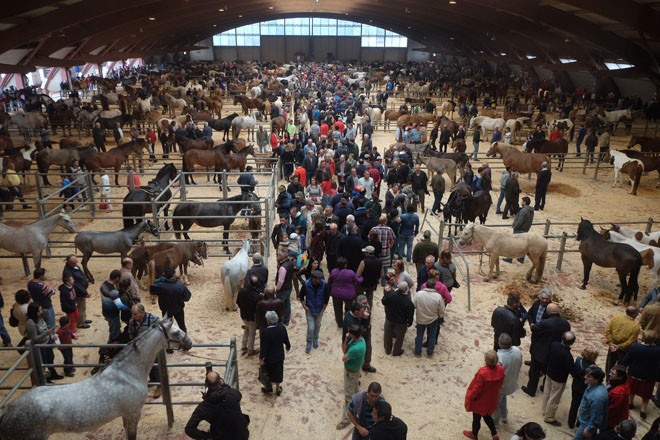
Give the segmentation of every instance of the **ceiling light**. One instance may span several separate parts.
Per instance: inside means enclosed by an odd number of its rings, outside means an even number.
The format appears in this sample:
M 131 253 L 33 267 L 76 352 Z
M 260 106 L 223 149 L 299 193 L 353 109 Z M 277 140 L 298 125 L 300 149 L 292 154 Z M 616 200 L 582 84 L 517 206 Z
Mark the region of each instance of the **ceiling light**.
M 219 12 L 223 12 L 226 10 L 223 8 L 218 9 Z
M 565 43 L 569 43 L 571 41 L 569 37 L 566 37 L 564 40 Z
M 454 37 L 452 36 L 451 35 L 450 40 L 454 40 Z
M 217 25 L 215 24 L 213 24 L 213 27 L 217 27 Z
M 456 0 L 449 0 L 449 4 L 454 5 L 457 3 Z
M 269 10 L 273 10 L 275 8 L 273 6 L 269 6 L 268 8 Z
M 243 16 L 244 15 L 240 14 L 239 13 L 238 18 L 243 18 Z
M 346 16 L 350 15 L 348 14 L 350 13 L 345 13 Z
M 157 19 L 154 17 L 149 17 L 148 20 L 150 21 L 154 21 Z
M 371 23 L 374 21 L 371 19 L 368 21 Z
M 410 26 L 408 26 L 408 29 L 412 29 L 412 27 Z

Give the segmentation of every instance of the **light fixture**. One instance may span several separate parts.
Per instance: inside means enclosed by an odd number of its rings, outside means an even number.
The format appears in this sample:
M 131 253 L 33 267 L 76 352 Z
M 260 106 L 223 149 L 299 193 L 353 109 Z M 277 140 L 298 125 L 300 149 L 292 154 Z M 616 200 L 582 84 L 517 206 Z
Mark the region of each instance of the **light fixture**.
M 217 27 L 217 25 L 215 24 L 213 24 L 213 27 Z
M 408 29 L 412 29 L 412 27 L 410 26 L 408 26 Z
M 238 18 L 243 18 L 243 16 L 244 15 L 240 14 L 239 13 Z
M 454 37 L 452 36 L 450 36 L 450 40 L 454 40 Z
M 569 37 L 567 37 L 569 36 L 565 37 L 564 41 L 565 43 L 569 43 L 571 41 Z
M 223 12 L 226 10 L 223 8 L 218 9 L 219 12 Z
M 457 4 L 456 0 L 449 0 L 449 4 L 453 5 Z
M 371 19 L 368 21 L 371 23 L 374 21 Z
M 269 10 L 273 10 L 274 8 L 274 6 L 269 6 L 268 8 Z
M 150 21 L 154 21 L 157 19 L 154 17 L 149 17 L 148 20 Z

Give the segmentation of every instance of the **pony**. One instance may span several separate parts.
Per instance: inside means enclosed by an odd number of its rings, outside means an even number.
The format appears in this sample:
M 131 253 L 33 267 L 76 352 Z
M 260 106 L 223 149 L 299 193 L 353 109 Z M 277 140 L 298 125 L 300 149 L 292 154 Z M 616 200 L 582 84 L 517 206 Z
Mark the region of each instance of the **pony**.
M 469 244 L 474 240 L 482 244 L 485 250 L 489 255 L 489 272 L 484 281 L 488 281 L 492 278 L 498 278 L 500 274 L 499 257 L 519 258 L 528 255 L 533 265 L 526 273 L 526 279 L 534 284 L 541 281 L 543 275 L 548 249 L 548 242 L 542 235 L 530 232 L 517 234 L 500 231 L 486 226 L 468 223 L 464 229 L 459 240 L 461 246 Z M 494 266 L 497 272 L 493 275 Z M 535 270 L 535 278 L 531 276 Z
M 656 247 L 651 245 L 642 243 L 632 238 L 630 238 L 618 232 L 601 228 L 600 234 L 607 240 L 617 243 L 625 243 L 636 249 L 640 254 L 642 258 L 642 265 L 647 266 L 649 269 L 655 285 L 660 285 L 660 247 Z
M 450 100 L 443 102 L 440 106 L 441 117 L 446 115 L 450 113 L 450 117 L 453 118 L 453 114 L 455 110 L 456 106 L 456 102 Z
M 120 353 L 114 357 L 111 363 L 97 374 L 83 381 L 64 385 L 44 386 L 33 388 L 15 399 L 4 409 L 0 412 L 0 438 L 8 440 L 47 440 L 53 433 L 64 432 L 77 432 L 81 433 L 95 430 L 118 417 L 122 417 L 126 436 L 130 440 L 137 439 L 137 427 L 148 392 L 148 383 L 146 379 L 159 353 L 164 349 L 180 349 L 187 352 L 193 346 L 190 337 L 177 327 L 170 318 L 166 318 L 151 327 L 122 349 Z
M 160 242 L 155 245 L 145 246 L 137 246 L 129 255 L 133 262 L 131 271 L 141 289 L 145 290 L 146 288 L 141 280 L 143 275 L 148 272 L 148 264 L 155 254 L 166 250 L 174 246 L 177 243 L 167 242 Z
M 0 248 L 20 255 L 24 257 L 27 254 L 32 254 L 35 268 L 41 268 L 41 263 L 42 253 L 48 244 L 48 238 L 58 224 L 70 233 L 76 233 L 75 227 L 68 214 L 62 212 L 20 227 L 14 227 L 3 224 L 0 224 Z
M 152 259 L 148 262 L 150 285 L 153 285 L 156 278 L 162 275 L 167 268 L 172 267 L 176 268 L 178 266 L 180 270 L 180 275 L 186 285 L 190 284 L 187 273 L 188 263 L 192 261 L 193 263 L 203 266 L 203 259 L 208 258 L 206 242 L 200 241 L 189 241 L 182 243 L 178 243 L 165 250 L 153 255 Z
M 621 171 L 629 175 L 631 184 L 631 189 L 628 194 L 636 195 L 638 187 L 640 183 L 642 175 L 644 171 L 644 163 L 639 159 L 634 159 L 629 157 L 624 153 L 614 150 L 609 150 L 610 158 L 610 163 L 613 164 L 614 172 L 614 179 L 612 187 L 616 187 L 617 181 L 622 186 L 622 180 Z
M 617 225 L 612 223 L 610 229 L 620 233 L 626 237 L 633 238 L 641 243 L 648 244 L 652 246 L 660 247 L 660 231 L 652 232 L 649 233 L 622 225 Z
M 250 264 L 249 255 L 249 241 L 243 238 L 242 246 L 240 250 L 229 260 L 222 265 L 221 271 L 221 275 L 224 285 L 225 311 L 233 310 L 237 311 L 236 299 L 237 293 L 239 288 L 242 284 Z
M 25 141 L 30 141 L 33 134 L 38 136 L 39 132 L 44 128 L 48 126 L 48 120 L 39 112 L 28 112 L 26 113 L 20 110 L 10 118 L 10 122 L 18 127 L 19 133 L 23 136 Z
M 46 174 L 52 164 L 63 166 L 61 167 L 70 166 L 73 160 L 80 160 L 81 155 L 87 154 L 97 150 L 95 147 L 75 147 L 71 148 L 58 149 L 60 150 L 46 148 L 41 150 L 36 153 L 36 160 L 39 173 L 42 173 L 42 178 L 44 185 L 51 185 Z
M 89 270 L 87 264 L 94 252 L 102 254 L 119 253 L 122 259 L 127 256 L 131 248 L 138 238 L 141 233 L 146 232 L 158 237 L 159 233 L 156 227 L 150 220 L 146 220 L 124 229 L 118 231 L 108 232 L 83 231 L 74 238 L 75 248 L 81 251 L 83 271 L 91 283 L 94 283 L 94 278 L 92 274 Z
M 531 173 L 539 173 L 542 169 L 542 163 L 547 161 L 548 167 L 550 167 L 551 161 L 546 155 L 537 153 L 524 153 L 514 147 L 495 142 L 491 146 L 486 155 L 488 157 L 494 157 L 498 154 L 500 154 L 505 166 L 511 165 L 514 171 L 516 171 L 522 174 Z
M 286 119 L 282 116 L 278 116 L 276 117 L 271 119 L 270 128 L 271 126 L 271 132 L 275 132 L 278 136 L 283 136 L 286 129 L 286 125 L 287 125 Z
M 421 163 L 425 164 L 432 178 L 433 173 L 441 171 L 445 171 L 449 177 L 451 182 L 452 191 L 456 183 L 456 175 L 457 165 L 455 161 L 451 159 L 424 156 L 420 156 L 419 159 Z
M 168 188 L 163 194 L 163 191 L 177 175 L 177 169 L 173 163 L 169 163 L 164 165 L 159 171 L 154 179 L 149 182 L 147 186 L 142 186 L 129 192 L 123 199 L 122 213 L 124 229 L 142 221 L 131 217 L 143 218 L 146 213 L 152 213 L 152 208 L 151 201 L 162 193 L 162 197 L 156 201 L 156 209 L 159 205 L 164 205 L 164 217 L 168 216 L 169 203 L 172 196 L 171 190 Z M 170 228 L 166 219 L 164 226 L 166 230 Z M 142 203 L 124 203 L 126 202 L 144 202 Z
M 636 301 L 639 288 L 638 277 L 642 263 L 642 258 L 639 252 L 630 245 L 621 243 L 615 243 L 605 240 L 593 227 L 592 223 L 582 217 L 578 227 L 576 240 L 580 241 L 579 248 L 583 262 L 584 274 L 581 290 L 585 290 L 588 284 L 590 271 L 593 264 L 603 267 L 615 267 L 619 277 L 621 292 L 614 304 L 618 305 L 621 299 L 625 299 L 625 304 L 629 304 L 633 294 Z

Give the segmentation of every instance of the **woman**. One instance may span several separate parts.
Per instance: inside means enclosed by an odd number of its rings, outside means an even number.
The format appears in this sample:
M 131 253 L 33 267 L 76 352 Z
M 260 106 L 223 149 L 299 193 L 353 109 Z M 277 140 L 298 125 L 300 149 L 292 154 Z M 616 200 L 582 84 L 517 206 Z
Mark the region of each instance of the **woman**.
M 645 419 L 647 415 L 646 411 L 648 403 L 653 393 L 658 367 L 660 363 L 660 347 L 655 346 L 656 334 L 652 331 L 644 331 L 642 334 L 642 343 L 633 343 L 624 358 L 620 363 L 628 368 L 628 383 L 630 387 L 630 409 L 634 408 L 633 401 L 635 396 L 640 396 L 642 399 L 642 406 L 640 412 L 640 418 Z
M 325 229 L 325 225 L 323 221 L 315 221 L 313 229 L 311 235 L 309 251 L 310 256 L 320 262 L 323 258 L 323 256 L 326 250 L 326 245 L 325 241 L 327 235 Z
M 294 149 L 293 144 L 288 143 L 286 147 L 281 155 L 281 159 L 283 164 L 283 172 L 286 179 L 287 179 L 293 174 L 294 168 L 294 155 L 293 153 Z
M 386 213 L 391 211 L 394 200 L 399 191 L 399 185 L 400 184 L 396 183 L 390 187 L 386 193 L 385 200 L 385 205 L 384 209 Z
M 48 329 L 47 325 L 43 318 L 43 309 L 38 303 L 30 303 L 27 310 L 27 314 L 28 320 L 25 325 L 26 337 L 32 344 L 53 344 L 57 337 L 54 333 L 54 329 Z M 40 351 L 43 363 L 46 364 L 52 364 L 54 361 L 54 353 L 52 347 L 41 347 Z M 53 380 L 59 380 L 64 378 L 57 373 L 54 367 L 47 367 L 50 374 L 46 381 L 50 383 Z
M 365 244 L 365 248 L 368 245 L 373 246 L 375 250 L 374 256 L 380 258 L 382 253 L 382 244 L 379 237 L 378 231 L 371 230 L 368 235 L 368 239 Z
M 405 270 L 405 266 L 403 260 L 397 260 L 393 262 L 393 266 L 395 273 L 395 280 L 397 284 L 402 281 L 407 283 L 411 292 L 417 286 L 411 275 Z
M 343 328 L 343 322 L 345 313 L 350 310 L 351 303 L 355 299 L 357 286 L 364 280 L 356 276 L 355 272 L 347 267 L 347 261 L 344 257 L 337 258 L 337 267 L 333 269 L 329 276 L 328 283 L 331 295 L 333 299 L 333 305 L 335 320 L 339 328 Z
M 278 324 L 279 317 L 275 311 L 267 311 L 265 316 L 268 323 L 268 327 L 262 331 L 260 338 L 261 342 L 260 355 L 260 365 L 265 367 L 270 381 L 276 388 L 276 395 L 280 396 L 282 389 L 281 384 L 283 380 L 283 372 L 285 355 L 283 346 L 286 346 L 286 352 L 290 350 L 291 346 L 286 328 L 283 324 Z M 262 392 L 269 393 L 273 391 L 272 387 L 262 387 Z
M 323 191 L 320 185 L 319 186 L 315 177 L 311 177 L 310 183 L 305 189 L 306 194 L 307 198 L 312 200 L 316 204 L 320 204 L 323 195 Z
M 130 292 L 131 284 L 131 280 L 127 278 L 122 280 L 118 284 L 117 289 L 119 293 L 119 297 L 121 301 L 127 308 L 120 309 L 120 318 L 123 323 L 129 324 L 131 317 L 131 310 L 134 305 L 140 302 L 139 298 L 135 298 Z
M 621 422 L 629 418 L 629 410 L 630 390 L 627 382 L 628 378 L 625 367 L 621 365 L 616 365 L 609 371 L 609 382 L 607 387 L 608 393 L 608 409 L 607 420 L 608 428 L 613 429 Z
M 23 346 L 25 342 L 26 338 L 26 331 L 25 327 L 28 320 L 27 312 L 30 301 L 30 295 L 28 291 L 24 289 L 19 289 L 15 294 L 15 303 L 12 308 L 11 312 L 18 321 L 18 327 L 19 334 L 24 337 L 17 346 Z
M 317 270 L 323 273 L 323 271 L 320 265 L 320 260 L 312 256 L 309 261 L 305 269 L 298 271 L 296 275 L 300 279 L 301 283 L 312 278 L 311 273 L 316 270 Z
M 483 418 L 489 429 L 494 440 L 499 439 L 492 415 L 497 408 L 499 397 L 499 390 L 502 385 L 504 378 L 504 368 L 498 362 L 498 358 L 497 354 L 494 350 L 490 350 L 485 353 L 485 365 L 478 370 L 468 388 L 465 399 L 465 410 L 473 413 L 472 430 L 464 430 L 463 433 L 465 437 L 472 439 L 477 439 L 481 424 L 481 418 Z
M 456 280 L 456 267 L 452 260 L 451 251 L 447 250 L 443 250 L 440 254 L 438 262 L 434 266 L 440 273 L 440 280 L 447 288 L 450 293 L 454 287 L 458 288 L 459 286 Z
M 586 369 L 596 362 L 598 355 L 598 351 L 592 347 L 586 347 L 575 361 L 572 385 L 572 397 L 568 419 L 568 425 L 572 430 L 575 426 L 579 407 L 584 393 L 587 387 L 585 379 Z
M 384 287 L 384 290 L 389 290 L 387 289 L 395 290 L 399 287 L 396 281 L 396 274 L 393 268 L 390 268 L 385 275 L 385 279 L 386 283 Z
M 541 426 L 537 423 L 533 422 L 529 422 L 522 426 L 515 434 L 510 440 L 543 440 L 547 437 Z
M 451 302 L 453 298 L 444 284 L 440 281 L 434 281 L 436 286 L 430 286 L 435 289 L 437 293 L 441 295 L 446 305 L 447 305 Z M 432 269 L 429 272 L 429 279 L 438 280 L 440 275 L 438 270 Z M 421 285 L 421 289 L 425 289 L 429 284 L 426 282 Z M 443 322 L 444 320 L 440 321 Z

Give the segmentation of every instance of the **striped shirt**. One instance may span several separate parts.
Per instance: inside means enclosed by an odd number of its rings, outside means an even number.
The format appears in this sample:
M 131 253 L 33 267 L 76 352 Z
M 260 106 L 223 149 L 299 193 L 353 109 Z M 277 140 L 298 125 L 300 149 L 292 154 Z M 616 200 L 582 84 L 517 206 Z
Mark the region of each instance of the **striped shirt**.
M 391 244 L 396 238 L 392 229 L 388 226 L 379 224 L 379 225 L 372 228 L 371 231 L 376 231 L 378 234 L 379 240 L 382 246 L 381 251 L 381 257 L 390 256 L 391 248 Z

